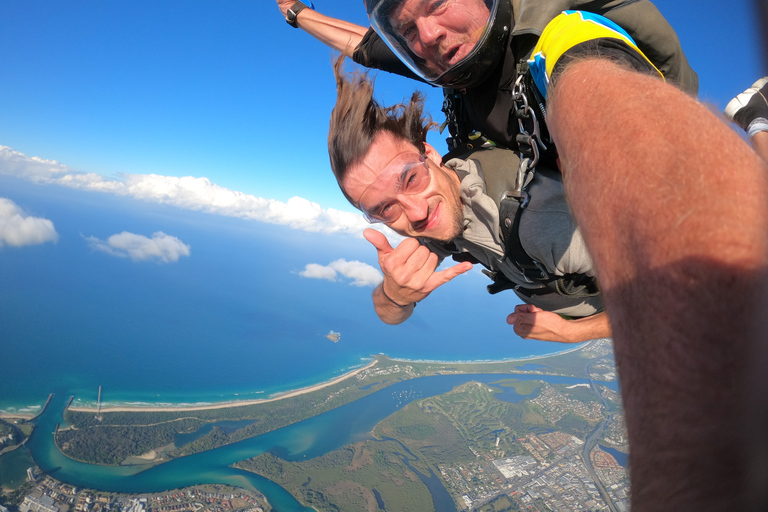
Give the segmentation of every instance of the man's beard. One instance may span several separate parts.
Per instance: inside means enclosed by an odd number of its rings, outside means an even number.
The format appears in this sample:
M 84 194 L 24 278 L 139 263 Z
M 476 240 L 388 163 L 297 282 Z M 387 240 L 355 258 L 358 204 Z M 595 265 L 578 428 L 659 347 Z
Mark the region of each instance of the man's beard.
M 446 234 L 444 238 L 422 236 L 418 237 L 425 240 L 448 243 L 460 236 L 464 229 L 464 223 L 463 204 L 460 200 L 457 204 L 452 204 L 448 205 L 450 209 L 449 213 L 451 221 L 451 228 L 450 233 Z M 445 201 L 443 204 L 446 205 Z

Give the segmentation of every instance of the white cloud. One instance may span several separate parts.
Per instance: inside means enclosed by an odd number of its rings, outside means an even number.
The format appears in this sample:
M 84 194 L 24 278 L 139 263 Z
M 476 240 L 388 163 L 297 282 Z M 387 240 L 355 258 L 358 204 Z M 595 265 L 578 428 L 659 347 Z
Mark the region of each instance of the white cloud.
M 59 237 L 51 220 L 27 215 L 19 206 L 9 199 L 0 198 L 0 247 L 7 245 L 16 247 L 41 244 L 48 242 L 57 242 Z
M 39 183 L 56 184 L 82 190 L 105 192 L 152 202 L 172 205 L 181 208 L 281 225 L 310 232 L 337 233 L 346 233 L 360 236 L 363 230 L 369 226 L 360 214 L 328 208 L 324 209 L 318 204 L 299 197 L 294 197 L 285 202 L 258 197 L 222 187 L 203 177 L 175 177 L 152 174 L 121 174 L 119 179 L 109 179 L 97 174 L 78 172 L 56 161 L 27 156 L 6 146 L 0 146 L 0 174 L 16 176 Z
M 352 285 L 357 286 L 376 286 L 383 280 L 383 276 L 379 270 L 365 263 L 358 261 L 347 261 L 342 258 L 331 263 L 329 266 L 345 277 L 353 280 Z
M 325 266 L 314 263 L 307 264 L 303 271 L 299 272 L 300 276 L 316 279 L 325 279 L 331 281 L 337 281 L 339 275 L 352 280 L 350 284 L 354 286 L 377 286 L 383 279 L 381 272 L 377 269 L 365 263 L 358 261 L 347 261 L 343 259 L 339 259 Z
M 323 279 L 336 282 L 338 273 L 333 268 L 314 263 L 311 263 L 306 265 L 304 270 L 298 273 L 303 277 L 315 279 Z
M 91 248 L 118 257 L 130 257 L 133 261 L 158 260 L 166 263 L 178 261 L 180 257 L 190 255 L 190 246 L 184 243 L 176 237 L 160 232 L 154 233 L 151 238 L 125 231 L 111 236 L 106 240 L 102 240 L 95 237 L 86 237 L 86 240 Z

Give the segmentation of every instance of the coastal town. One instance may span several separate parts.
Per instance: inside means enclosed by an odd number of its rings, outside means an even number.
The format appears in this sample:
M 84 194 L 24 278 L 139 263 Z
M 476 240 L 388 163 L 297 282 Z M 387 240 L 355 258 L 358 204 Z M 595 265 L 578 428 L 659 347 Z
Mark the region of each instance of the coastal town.
M 78 488 L 71 485 L 59 482 L 49 476 L 36 477 L 31 469 L 29 477 L 34 486 L 18 507 L 19 512 L 228 512 L 232 511 L 247 512 L 270 512 L 271 507 L 261 493 L 232 487 L 212 485 L 198 486 L 182 490 L 176 490 L 159 493 L 132 495 L 115 493 L 107 493 Z M 4 512 L 0 506 L 0 512 Z
M 609 495 L 610 506 L 601 494 L 581 454 L 584 442 L 577 438 L 560 432 L 539 435 L 531 435 L 519 441 L 534 455 L 521 455 L 505 459 L 483 460 L 471 464 L 441 465 L 439 469 L 452 494 L 459 495 L 467 510 L 475 510 L 491 502 L 502 500 L 515 505 L 520 509 L 533 512 L 587 510 L 593 511 L 606 510 L 627 511 L 629 504 L 629 482 L 627 472 L 611 454 L 597 448 L 590 453 L 590 461 Z
M 593 393 L 590 384 L 576 384 L 558 388 L 544 384 L 530 401 L 551 425 L 559 425 L 568 415 L 575 415 L 597 426 L 584 439 L 555 428 L 533 432 L 507 443 L 510 433 L 505 429 L 495 433 L 495 442 L 489 445 L 465 438 L 476 457 L 477 462 L 457 464 L 440 464 L 439 471 L 458 507 L 464 506 L 464 510 L 523 510 L 534 512 L 581 510 L 623 512 L 629 510 L 629 478 L 625 468 L 616 457 L 626 461 L 627 437 L 619 393 L 604 385 L 595 385 L 600 400 L 575 399 L 569 392 Z M 589 365 L 590 377 L 605 382 L 616 380 L 615 367 L 611 358 L 611 345 L 607 339 L 591 343 L 589 355 L 594 358 Z M 517 453 L 511 457 L 502 447 L 515 445 Z

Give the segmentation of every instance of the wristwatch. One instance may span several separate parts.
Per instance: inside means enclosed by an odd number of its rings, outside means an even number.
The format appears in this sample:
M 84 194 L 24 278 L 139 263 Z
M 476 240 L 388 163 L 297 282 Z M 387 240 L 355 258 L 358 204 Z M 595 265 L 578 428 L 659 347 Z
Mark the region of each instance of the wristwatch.
M 314 6 L 311 1 L 307 5 L 301 1 L 296 1 L 286 12 L 285 18 L 287 23 L 294 28 L 298 28 L 297 19 L 298 14 L 304 9 L 308 7 L 314 10 Z

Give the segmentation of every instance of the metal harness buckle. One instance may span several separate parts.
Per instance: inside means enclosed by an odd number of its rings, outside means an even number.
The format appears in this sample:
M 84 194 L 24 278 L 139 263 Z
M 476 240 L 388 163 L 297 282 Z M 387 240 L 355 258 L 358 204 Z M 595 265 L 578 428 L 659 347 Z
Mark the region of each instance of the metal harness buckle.
M 539 161 L 540 153 L 539 147 L 544 150 L 548 149 L 541 140 L 540 127 L 536 114 L 529 104 L 524 81 L 525 74 L 518 75 L 512 90 L 512 95 L 515 106 L 514 116 L 518 123 L 519 133 L 516 137 L 516 141 L 518 145 L 519 151 L 525 158 L 521 158 L 521 168 L 524 160 L 529 160 L 527 167 L 532 173 Z M 525 127 L 528 123 L 532 128 L 532 133 Z

